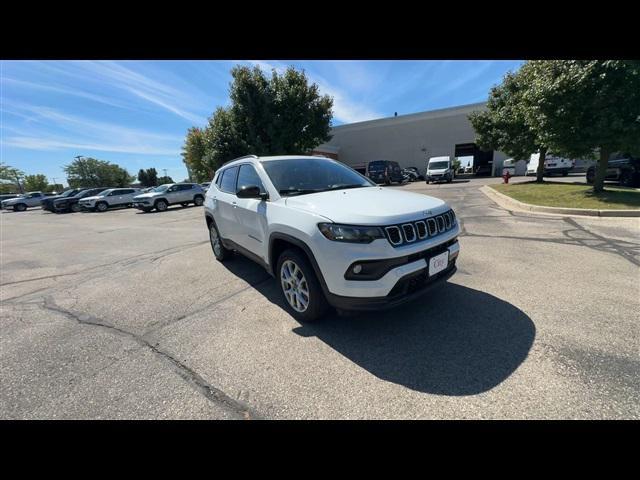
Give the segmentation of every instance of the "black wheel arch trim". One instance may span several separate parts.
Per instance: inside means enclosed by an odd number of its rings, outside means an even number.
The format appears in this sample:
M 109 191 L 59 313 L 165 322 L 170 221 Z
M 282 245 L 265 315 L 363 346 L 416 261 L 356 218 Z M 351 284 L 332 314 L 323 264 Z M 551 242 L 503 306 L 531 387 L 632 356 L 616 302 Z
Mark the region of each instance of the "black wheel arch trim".
M 273 245 L 276 240 L 283 240 L 301 249 L 306 255 L 309 260 L 323 291 L 325 297 L 330 293 L 325 280 L 313 253 L 308 245 L 301 240 L 288 234 L 277 232 L 270 234 L 268 251 L 269 265 L 266 267 L 271 275 L 276 276 L 275 267 L 272 257 L 273 253 Z

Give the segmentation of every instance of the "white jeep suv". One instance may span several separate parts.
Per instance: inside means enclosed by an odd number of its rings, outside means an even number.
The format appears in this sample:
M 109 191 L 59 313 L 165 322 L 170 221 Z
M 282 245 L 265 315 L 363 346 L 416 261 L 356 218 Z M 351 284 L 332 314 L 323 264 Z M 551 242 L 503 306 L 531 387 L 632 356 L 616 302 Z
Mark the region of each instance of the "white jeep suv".
M 394 306 L 416 298 L 433 285 L 447 279 L 455 272 L 459 246 L 457 238 L 460 230 L 453 210 L 442 200 L 416 193 L 381 187 L 342 163 L 323 157 L 287 156 L 261 157 L 250 155 L 226 163 L 216 173 L 205 199 L 205 216 L 214 255 L 220 261 L 227 260 L 236 251 L 257 262 L 277 279 L 293 315 L 300 321 L 311 321 L 321 318 L 330 305 L 339 310 L 377 310 Z

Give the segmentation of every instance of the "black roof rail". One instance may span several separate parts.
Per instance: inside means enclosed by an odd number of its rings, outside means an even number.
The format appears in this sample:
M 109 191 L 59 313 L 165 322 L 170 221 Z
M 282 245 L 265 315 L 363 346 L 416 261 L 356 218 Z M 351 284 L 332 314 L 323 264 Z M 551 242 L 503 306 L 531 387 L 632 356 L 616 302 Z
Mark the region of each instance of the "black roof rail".
M 258 158 L 258 156 L 251 154 L 249 155 L 247 155 L 235 158 L 226 162 L 224 162 L 222 166 L 235 161 L 238 160 L 246 158 Z

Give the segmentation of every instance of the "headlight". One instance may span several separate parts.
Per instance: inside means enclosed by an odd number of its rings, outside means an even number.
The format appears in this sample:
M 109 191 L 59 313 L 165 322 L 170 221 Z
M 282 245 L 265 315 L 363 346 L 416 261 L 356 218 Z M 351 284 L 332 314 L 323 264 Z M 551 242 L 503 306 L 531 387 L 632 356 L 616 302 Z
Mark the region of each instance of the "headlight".
M 363 226 L 354 226 L 329 223 L 319 223 L 318 227 L 324 236 L 329 240 L 352 243 L 371 243 L 373 240 L 378 239 L 385 238 L 381 228 L 377 227 Z

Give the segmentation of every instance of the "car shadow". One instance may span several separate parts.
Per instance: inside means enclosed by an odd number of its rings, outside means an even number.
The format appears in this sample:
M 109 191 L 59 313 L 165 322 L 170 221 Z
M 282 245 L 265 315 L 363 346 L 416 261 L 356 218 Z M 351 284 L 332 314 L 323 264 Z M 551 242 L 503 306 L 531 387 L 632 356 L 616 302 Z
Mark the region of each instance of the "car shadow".
M 142 210 L 139 210 L 135 213 L 144 215 L 149 214 L 160 214 L 168 211 L 181 210 L 187 210 L 193 208 L 198 208 L 198 206 L 194 205 L 189 205 L 185 207 L 181 207 L 183 206 L 179 205 L 172 205 L 168 207 L 165 211 L 152 210 L 148 212 L 146 212 Z
M 518 308 L 490 294 L 452 283 L 446 282 L 432 290 L 419 300 L 385 312 L 360 313 L 341 317 L 333 311 L 321 321 L 296 327 L 293 332 L 304 337 L 316 337 L 348 359 L 379 378 L 420 392 L 452 396 L 474 395 L 490 390 L 508 378 L 526 358 L 535 338 L 536 329 L 531 319 Z M 263 296 L 286 311 L 285 303 L 277 284 L 261 267 L 237 254 L 232 260 L 223 264 L 229 271 L 248 281 Z

